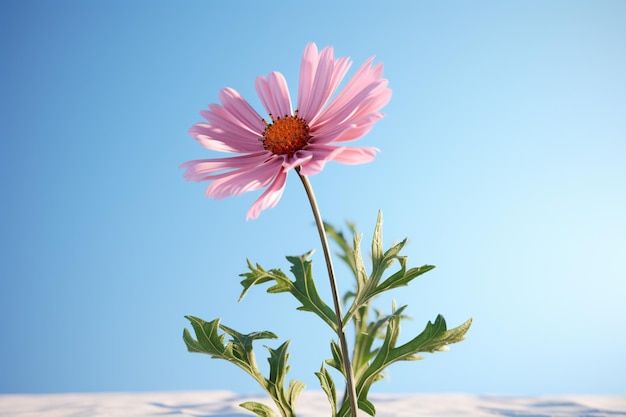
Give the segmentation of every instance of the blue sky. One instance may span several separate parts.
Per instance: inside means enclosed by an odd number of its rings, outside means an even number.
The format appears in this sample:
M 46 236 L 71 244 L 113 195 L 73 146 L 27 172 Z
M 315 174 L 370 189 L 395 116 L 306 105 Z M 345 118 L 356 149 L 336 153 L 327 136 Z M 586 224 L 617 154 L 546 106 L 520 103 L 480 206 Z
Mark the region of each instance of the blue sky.
M 204 198 L 204 184 L 186 183 L 178 166 L 186 160 L 213 157 L 186 133 L 223 86 L 236 88 L 261 112 L 253 78 L 277 69 L 285 75 L 295 98 L 301 52 L 308 41 L 334 46 L 336 55 L 353 57 L 353 70 L 372 54 L 382 63 L 394 93 L 383 120 L 358 144 L 382 150 L 373 163 L 354 167 L 333 163 L 311 180 L 326 220 L 338 226 L 353 220 L 368 243 L 379 208 L 384 213 L 386 245 L 408 236 L 409 265 L 434 264 L 438 268 L 380 302 L 386 310 L 394 298 L 415 319 L 404 324 L 400 340 L 409 340 L 440 312 L 451 326 L 475 318 L 467 339 L 447 352 L 390 367 L 389 378 L 373 386 L 375 392 L 455 392 L 507 394 L 591 393 L 626 394 L 626 215 L 626 5 L 623 1 L 397 2 L 347 2 L 73 1 L 4 1 L 0 5 L 2 112 L 0 298 L 0 392 L 38 392 L 219 389 L 258 393 L 251 379 L 230 364 L 186 352 L 181 336 L 188 314 L 210 319 L 221 317 L 224 323 L 245 333 L 265 329 L 291 340 L 291 376 L 318 390 L 314 373 L 328 354 L 329 330 L 305 313 L 286 295 L 270 295 L 256 287 L 238 304 L 240 274 L 246 270 L 246 258 L 270 267 L 289 268 L 284 257 L 318 249 L 313 259 L 319 287 L 325 288 L 324 266 L 308 204 L 298 180 L 291 174 L 281 203 L 247 223 L 244 214 L 258 193 L 217 201 Z M 339 286 L 346 292 L 352 283 L 340 277 Z

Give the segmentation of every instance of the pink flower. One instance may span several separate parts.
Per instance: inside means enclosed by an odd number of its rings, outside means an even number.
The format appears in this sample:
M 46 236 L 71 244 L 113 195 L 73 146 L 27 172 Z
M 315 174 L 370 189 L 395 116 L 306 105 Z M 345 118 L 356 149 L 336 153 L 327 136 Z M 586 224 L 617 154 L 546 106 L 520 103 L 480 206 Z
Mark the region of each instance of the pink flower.
M 262 118 L 238 92 L 231 88 L 225 88 L 218 93 L 221 104 L 212 104 L 200 114 L 209 122 L 193 124 L 189 132 L 203 146 L 214 151 L 242 154 L 231 157 L 189 161 L 180 166 L 186 168 L 185 179 L 196 181 L 211 181 L 206 190 L 206 196 L 218 199 L 268 187 L 248 210 L 247 219 L 256 219 L 262 210 L 275 206 L 282 196 L 288 171 L 299 167 L 302 175 L 312 175 L 321 171 L 327 161 L 332 160 L 347 164 L 359 164 L 372 161 L 377 150 L 373 148 L 340 146 L 346 142 L 355 140 L 366 134 L 383 115 L 379 111 L 391 99 L 391 92 L 382 76 L 384 66 L 380 63 L 372 66 L 373 57 L 368 59 L 331 101 L 331 97 L 346 74 L 351 64 L 348 57 L 335 59 L 332 47 L 326 47 L 319 53 L 315 44 L 310 42 L 305 48 L 302 59 L 298 92 L 297 110 L 293 111 L 286 81 L 280 72 L 271 72 L 267 77 L 257 76 L 255 87 L 262 103 L 269 116 L 269 122 Z

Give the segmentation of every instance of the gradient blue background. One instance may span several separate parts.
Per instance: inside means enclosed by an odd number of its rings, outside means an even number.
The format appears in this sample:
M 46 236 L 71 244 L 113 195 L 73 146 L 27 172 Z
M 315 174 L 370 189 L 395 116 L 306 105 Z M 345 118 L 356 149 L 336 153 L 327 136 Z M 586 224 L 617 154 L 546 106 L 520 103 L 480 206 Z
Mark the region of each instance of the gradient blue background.
M 214 157 L 186 134 L 224 85 L 236 88 L 261 112 L 253 86 L 255 77 L 277 69 L 287 77 L 295 100 L 301 52 L 308 41 L 335 46 L 336 56 L 352 56 L 354 70 L 372 54 L 382 62 L 394 93 L 384 118 L 359 144 L 382 149 L 374 163 L 354 167 L 333 163 L 312 179 L 325 219 L 339 226 L 352 219 L 363 233 L 366 250 L 379 208 L 384 212 L 386 245 L 407 236 L 410 265 L 435 264 L 437 269 L 380 302 L 388 310 L 393 297 L 415 320 L 405 323 L 400 341 L 407 341 L 440 312 L 451 326 L 475 318 L 467 340 L 423 361 L 392 365 L 389 379 L 375 384 L 375 392 L 455 392 L 512 394 L 587 393 L 626 394 L 626 1 L 571 1 L 380 2 L 54 1 L 3 1 L 0 5 L 1 108 L 0 392 L 36 392 L 221 389 L 258 393 L 251 379 L 230 364 L 187 352 L 181 338 L 187 313 L 209 319 L 221 317 L 224 323 L 243 332 L 268 329 L 291 341 L 291 376 L 318 390 L 315 372 L 326 357 L 332 333 L 311 315 L 293 310 L 298 304 L 287 295 L 268 295 L 259 287 L 237 304 L 246 257 L 269 267 L 289 267 L 284 257 L 318 249 L 314 259 L 320 289 L 327 295 L 325 272 L 308 204 L 299 181 L 291 174 L 279 206 L 246 223 L 244 214 L 258 193 L 217 201 L 204 198 L 205 184 L 186 183 L 178 166 L 186 160 Z M 351 281 L 340 279 L 341 290 L 350 290 Z M 266 352 L 259 343 L 260 363 Z

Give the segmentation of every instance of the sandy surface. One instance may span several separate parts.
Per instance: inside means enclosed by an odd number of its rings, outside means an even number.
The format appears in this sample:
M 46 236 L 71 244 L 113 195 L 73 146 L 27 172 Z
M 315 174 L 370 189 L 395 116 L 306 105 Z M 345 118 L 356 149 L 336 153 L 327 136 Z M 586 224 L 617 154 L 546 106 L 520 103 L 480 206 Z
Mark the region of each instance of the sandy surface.
M 221 417 L 242 417 L 255 415 L 237 406 L 242 402 L 251 400 L 268 403 L 264 397 L 238 394 L 226 391 L 205 391 L 199 392 L 110 393 L 46 394 L 0 394 L 0 417 L 135 417 L 158 416 Z M 373 394 L 369 397 L 377 408 L 377 417 L 404 417 L 465 416 L 482 417 L 495 416 L 518 417 L 605 417 L 626 416 L 626 396 L 608 396 L 588 395 L 518 397 L 482 396 L 455 394 Z M 298 417 L 329 417 L 330 409 L 323 392 L 305 391 L 298 402 Z

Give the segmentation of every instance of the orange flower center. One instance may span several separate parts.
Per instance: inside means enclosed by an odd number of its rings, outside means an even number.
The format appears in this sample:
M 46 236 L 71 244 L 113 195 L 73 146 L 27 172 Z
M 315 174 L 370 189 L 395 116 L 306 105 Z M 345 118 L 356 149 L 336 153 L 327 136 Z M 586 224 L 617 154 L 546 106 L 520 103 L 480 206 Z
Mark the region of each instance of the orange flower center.
M 266 127 L 263 133 L 263 138 L 260 139 L 263 143 L 265 149 L 277 155 L 292 155 L 306 145 L 311 137 L 310 132 L 310 128 L 305 120 L 297 117 L 297 109 L 292 117 L 287 115 L 285 117 L 274 119 L 272 114 L 269 115 L 273 123 L 269 124 L 264 120 Z

